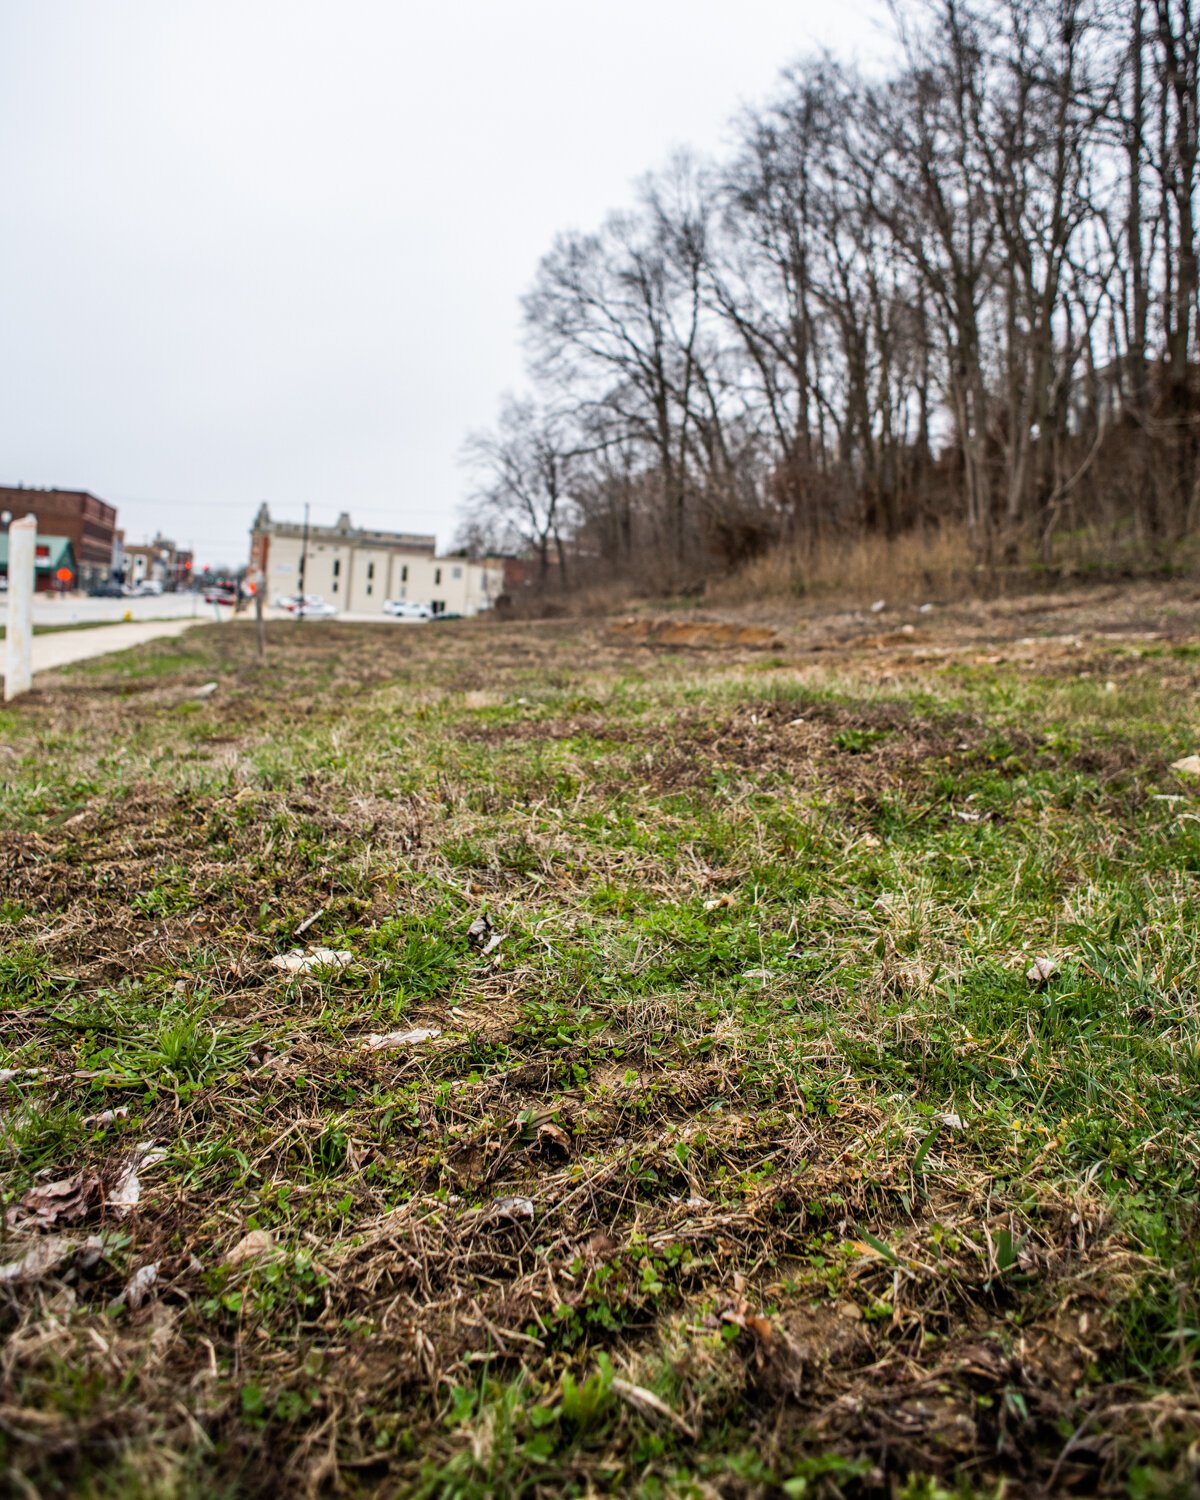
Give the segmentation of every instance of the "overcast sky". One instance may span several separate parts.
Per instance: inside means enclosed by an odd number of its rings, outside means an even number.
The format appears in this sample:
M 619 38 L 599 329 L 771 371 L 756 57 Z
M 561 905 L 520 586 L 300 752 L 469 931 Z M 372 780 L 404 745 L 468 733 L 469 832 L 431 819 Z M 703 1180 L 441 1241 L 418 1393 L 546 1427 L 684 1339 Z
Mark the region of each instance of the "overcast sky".
M 880 49 L 879 9 L 820 0 L 159 0 L 0 0 L 0 482 L 87 488 L 116 504 L 130 541 L 161 528 L 209 562 L 244 561 L 249 521 L 262 498 L 280 515 L 330 521 L 343 508 L 364 524 L 433 531 L 449 543 L 469 480 L 458 459 L 466 432 L 492 422 L 502 391 L 523 386 L 518 299 L 558 229 L 591 227 L 630 198 L 634 181 L 682 145 L 719 151 L 738 106 L 766 96 L 781 66 L 818 47 L 865 58 Z

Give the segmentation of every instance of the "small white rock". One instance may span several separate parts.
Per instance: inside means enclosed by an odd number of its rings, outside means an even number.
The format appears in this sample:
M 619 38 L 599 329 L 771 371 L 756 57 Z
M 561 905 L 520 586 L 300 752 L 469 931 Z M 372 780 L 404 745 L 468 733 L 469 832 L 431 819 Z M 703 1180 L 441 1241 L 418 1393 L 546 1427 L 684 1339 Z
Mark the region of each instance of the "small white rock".
M 290 974 L 306 974 L 322 968 L 344 968 L 352 962 L 352 954 L 348 951 L 319 947 L 310 950 L 294 949 L 287 953 L 274 956 L 271 961 L 273 966 Z

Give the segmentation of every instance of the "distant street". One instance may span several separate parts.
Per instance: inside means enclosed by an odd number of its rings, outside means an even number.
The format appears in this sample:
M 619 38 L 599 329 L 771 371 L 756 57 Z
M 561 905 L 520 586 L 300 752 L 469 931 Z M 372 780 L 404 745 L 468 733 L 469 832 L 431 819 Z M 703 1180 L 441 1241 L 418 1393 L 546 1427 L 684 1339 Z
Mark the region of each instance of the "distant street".
M 192 618 L 213 620 L 215 607 L 204 603 L 201 594 L 178 594 L 112 599 L 40 594 L 35 596 L 33 608 L 34 626 L 84 624 L 100 621 L 122 621 L 127 612 L 134 621 Z M 0 595 L 0 618 L 3 618 L 4 595 Z M 231 611 L 222 608 L 220 618 L 228 618 Z

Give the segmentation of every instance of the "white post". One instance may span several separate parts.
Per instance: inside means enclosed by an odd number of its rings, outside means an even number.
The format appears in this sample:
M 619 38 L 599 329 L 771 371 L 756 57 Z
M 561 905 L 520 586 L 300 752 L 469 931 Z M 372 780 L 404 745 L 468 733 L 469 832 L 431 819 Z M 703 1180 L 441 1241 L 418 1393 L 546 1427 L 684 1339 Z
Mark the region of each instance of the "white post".
M 5 702 L 30 690 L 32 678 L 31 658 L 32 614 L 36 559 L 36 517 L 31 514 L 10 523 L 8 535 L 8 610 L 6 644 Z

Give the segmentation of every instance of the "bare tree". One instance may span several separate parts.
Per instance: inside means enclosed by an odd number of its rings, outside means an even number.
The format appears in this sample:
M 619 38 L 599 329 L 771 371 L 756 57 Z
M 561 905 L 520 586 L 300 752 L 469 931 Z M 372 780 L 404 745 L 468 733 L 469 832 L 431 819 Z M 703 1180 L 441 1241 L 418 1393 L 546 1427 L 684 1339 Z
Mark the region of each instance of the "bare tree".
M 537 560 L 539 588 L 546 589 L 553 557 L 560 569 L 559 578 L 564 587 L 567 581 L 567 558 L 563 538 L 570 472 L 577 448 L 569 425 L 561 415 L 537 407 L 533 401 L 509 398 L 504 404 L 496 431 L 473 434 L 465 445 L 466 461 L 482 475 L 471 509 L 471 521 L 480 535 L 486 535 L 497 550 L 527 548 Z

